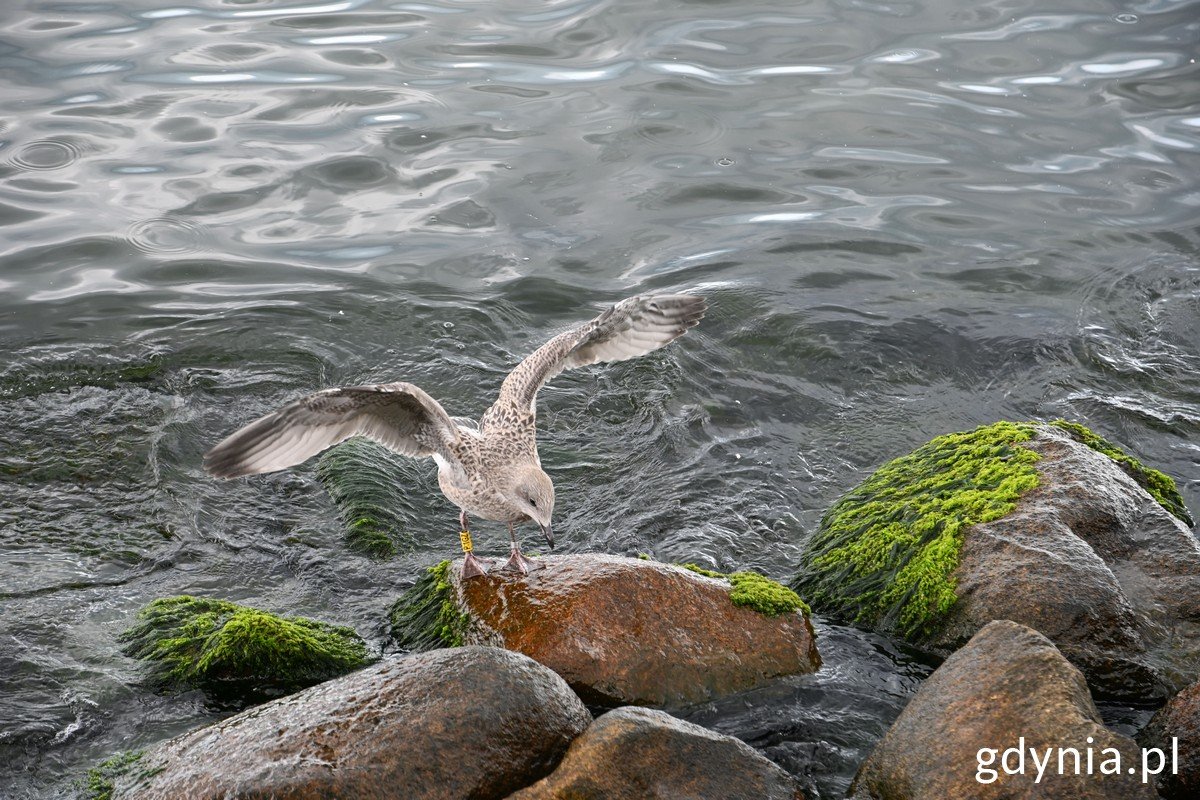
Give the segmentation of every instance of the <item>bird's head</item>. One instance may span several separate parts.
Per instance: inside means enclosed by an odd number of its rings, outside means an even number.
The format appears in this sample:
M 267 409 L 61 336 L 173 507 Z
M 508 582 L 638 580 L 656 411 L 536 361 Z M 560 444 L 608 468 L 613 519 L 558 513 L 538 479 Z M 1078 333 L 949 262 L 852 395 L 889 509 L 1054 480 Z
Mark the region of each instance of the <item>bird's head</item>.
M 552 521 L 555 497 L 553 484 L 549 476 L 538 465 L 531 465 L 527 469 L 518 471 L 510 495 L 510 500 L 526 515 L 539 526 L 550 548 L 554 547 Z

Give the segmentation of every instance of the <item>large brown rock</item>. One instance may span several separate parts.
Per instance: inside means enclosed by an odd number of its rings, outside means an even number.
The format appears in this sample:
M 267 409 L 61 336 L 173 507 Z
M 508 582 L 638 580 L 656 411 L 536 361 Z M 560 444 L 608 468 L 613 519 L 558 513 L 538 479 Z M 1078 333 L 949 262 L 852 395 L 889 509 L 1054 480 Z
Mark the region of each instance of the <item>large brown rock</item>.
M 1081 673 L 1065 659 L 1044 635 L 1014 622 L 998 621 L 988 624 L 929 677 L 861 767 L 850 790 L 855 800 L 940 800 L 947 798 L 1036 798 L 1072 800 L 1149 800 L 1157 795 L 1151 786 L 1141 781 L 1141 752 L 1132 740 L 1104 728 Z M 1066 774 L 1058 774 L 1059 748 L 1073 748 L 1082 754 L 1082 769 L 1086 770 L 1088 747 L 1094 752 L 1094 774 L 1074 774 L 1074 757 L 1068 752 L 1064 760 Z M 1003 767 L 1004 750 L 1023 746 L 1024 774 L 1007 774 Z M 1101 764 L 1117 753 L 1120 759 L 1117 774 L 1100 774 Z M 1031 747 L 1046 766 L 1039 781 Z M 1015 771 L 1018 765 L 1016 754 L 1009 754 L 1007 764 Z
M 958 599 L 945 623 L 926 644 L 943 654 L 954 651 L 991 620 L 1008 619 L 1027 625 L 1046 635 L 1087 677 L 1092 689 L 1102 696 L 1141 700 L 1163 699 L 1192 680 L 1200 655 L 1200 544 L 1183 523 L 1167 511 L 1110 459 L 1050 425 L 1038 425 L 1035 438 L 1023 444 L 1043 456 L 1036 464 L 1041 484 L 1021 497 L 1014 511 L 998 520 L 968 529 L 955 577 Z
M 501 798 L 549 773 L 575 737 L 591 723 L 590 713 L 556 674 L 520 654 L 494 648 L 466 647 L 387 660 L 178 737 L 144 754 L 133 776 L 118 783 L 113 799 L 161 800 L 321 800 L 338 797 L 360 800 L 448 800 Z
M 644 560 L 600 555 L 577 555 L 536 559 L 539 567 L 523 578 L 500 572 L 463 582 L 458 564 L 450 571 L 456 598 L 470 619 L 464 641 L 499 645 L 522 653 L 553 669 L 587 702 L 598 705 L 640 705 L 673 706 L 704 701 L 752 687 L 772 677 L 816 671 L 820 662 L 811 625 L 803 610 L 771 616 L 731 603 L 729 583 L 673 566 Z
M 1156 748 L 1166 756 L 1165 766 L 1158 778 L 1158 788 L 1161 795 L 1169 800 L 1194 800 L 1200 797 L 1200 681 L 1183 690 L 1158 711 L 1138 736 L 1139 745 L 1146 748 Z
M 545 779 L 511 796 L 510 800 L 748 800 L 803 800 L 798 786 L 788 774 L 741 741 L 677 719 L 661 711 L 626 706 L 602 715 L 573 743 L 557 769 Z

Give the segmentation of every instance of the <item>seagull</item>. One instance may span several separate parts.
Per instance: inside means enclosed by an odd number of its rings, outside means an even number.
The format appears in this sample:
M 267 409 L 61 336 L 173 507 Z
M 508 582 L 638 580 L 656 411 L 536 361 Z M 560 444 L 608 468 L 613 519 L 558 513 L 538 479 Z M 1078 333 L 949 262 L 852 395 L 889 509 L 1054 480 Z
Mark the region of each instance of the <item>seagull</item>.
M 512 555 L 500 569 L 527 575 L 533 564 L 521 552 L 513 526 L 531 521 L 537 524 L 551 549 L 554 545 L 552 522 L 555 498 L 553 482 L 541 466 L 536 440 L 536 395 L 541 386 L 564 370 L 602 362 L 616 362 L 640 356 L 667 345 L 699 323 L 707 308 L 704 298 L 686 294 L 630 297 L 615 304 L 591 321 L 557 335 L 518 364 L 503 381 L 496 401 L 477 422 L 449 415 L 439 402 L 414 384 L 399 382 L 325 389 L 295 401 L 243 427 L 219 443 L 204 456 L 203 465 L 208 474 L 225 479 L 286 469 L 354 436 L 365 436 L 400 454 L 412 457 L 431 457 L 437 464 L 439 487 L 446 498 L 460 509 L 460 539 L 464 553 L 463 579 L 486 575 L 485 563 L 473 554 L 467 515 L 507 523 Z

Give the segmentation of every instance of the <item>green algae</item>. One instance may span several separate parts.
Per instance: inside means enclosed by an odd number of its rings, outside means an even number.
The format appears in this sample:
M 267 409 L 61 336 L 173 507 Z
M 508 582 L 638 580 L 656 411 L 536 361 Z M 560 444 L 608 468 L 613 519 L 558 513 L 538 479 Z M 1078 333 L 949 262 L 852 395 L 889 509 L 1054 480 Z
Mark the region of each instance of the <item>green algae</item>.
M 1190 527 L 1194 524 L 1174 481 L 1171 477 L 1160 471 L 1149 467 L 1081 424 L 1058 418 L 1048 423 L 1068 433 L 1075 440 L 1109 457 L 1130 477 L 1144 489 L 1166 510 Z
M 393 641 L 402 648 L 417 651 L 462 646 L 469 623 L 469 616 L 458 609 L 450 576 L 451 561 L 445 560 L 429 568 L 423 576 L 394 603 L 389 613 Z
M 727 579 L 727 574 L 704 568 L 691 562 L 683 564 L 678 564 L 683 568 L 700 575 L 707 577 L 718 579 Z
M 405 535 L 406 519 L 396 509 L 406 501 L 396 487 L 411 483 L 410 477 L 404 473 L 403 468 L 384 448 L 369 439 L 355 437 L 325 452 L 316 462 L 316 475 L 338 508 L 345 527 L 345 540 L 352 549 L 375 558 L 389 558 L 397 552 L 397 540 L 411 543 L 411 536 Z
M 693 563 L 678 565 L 697 574 L 712 578 L 726 580 L 730 585 L 730 600 L 736 606 L 745 607 L 771 617 L 800 610 L 806 616 L 811 613 L 810 608 L 795 591 L 758 573 L 751 571 L 740 571 L 729 574 L 703 568 Z
M 735 606 L 749 607 L 753 610 L 768 616 L 775 616 L 799 610 L 806 616 L 811 613 L 811 609 L 795 591 L 758 573 L 750 571 L 739 571 L 726 576 L 731 584 L 730 598 Z
M 1013 510 L 1020 495 L 1038 485 L 1039 477 L 1034 466 L 1040 455 L 1018 444 L 1033 437 L 1033 424 L 999 422 L 967 432 L 939 436 L 907 455 L 888 462 L 830 508 L 806 549 L 794 588 L 807 596 L 812 605 L 858 622 L 916 637 L 931 631 L 956 601 L 956 583 L 952 575 L 958 566 L 964 532 L 971 525 L 996 520 Z
M 391 527 L 377 518 L 368 516 L 359 516 L 347 524 L 347 529 L 345 538 L 348 545 L 353 549 L 373 557 L 383 559 L 393 556 L 397 550 L 391 535 Z
M 147 683 L 160 692 L 200 687 L 215 696 L 232 695 L 243 697 L 271 696 L 291 692 L 359 668 L 372 661 L 365 644 L 352 629 L 298 617 L 283 618 L 263 611 L 221 600 L 184 595 L 155 600 L 138 612 L 138 623 L 120 635 L 125 654 L 148 662 Z
M 119 752 L 90 769 L 79 786 L 82 800 L 111 800 L 116 781 L 126 775 L 130 770 L 143 756 L 143 750 Z

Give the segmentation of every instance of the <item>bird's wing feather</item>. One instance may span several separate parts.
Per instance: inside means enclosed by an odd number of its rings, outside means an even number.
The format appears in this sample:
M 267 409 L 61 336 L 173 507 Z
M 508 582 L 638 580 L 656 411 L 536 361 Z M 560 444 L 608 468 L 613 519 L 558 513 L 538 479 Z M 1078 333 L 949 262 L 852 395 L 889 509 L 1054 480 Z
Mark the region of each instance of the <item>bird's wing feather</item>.
M 600 362 L 621 361 L 648 353 L 673 341 L 699 322 L 707 308 L 704 298 L 691 295 L 634 296 L 621 301 L 584 325 L 556 336 L 520 363 L 504 381 L 497 404 L 514 403 L 520 408 L 532 411 L 537 392 L 543 384 L 564 370 Z
M 456 460 L 451 450 L 459 435 L 456 426 L 439 403 L 418 387 L 406 382 L 329 389 L 307 396 L 253 422 L 226 438 L 204 456 L 204 468 L 213 476 L 228 478 L 279 470 L 301 463 L 316 454 L 355 435 L 364 435 L 401 454 L 409 456 L 439 455 L 449 460 Z
M 481 435 L 479 422 L 470 418 L 462 417 L 451 417 L 452 422 L 456 424 L 461 431 L 465 431 L 469 434 L 477 436 Z

